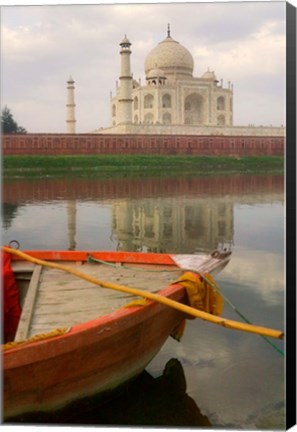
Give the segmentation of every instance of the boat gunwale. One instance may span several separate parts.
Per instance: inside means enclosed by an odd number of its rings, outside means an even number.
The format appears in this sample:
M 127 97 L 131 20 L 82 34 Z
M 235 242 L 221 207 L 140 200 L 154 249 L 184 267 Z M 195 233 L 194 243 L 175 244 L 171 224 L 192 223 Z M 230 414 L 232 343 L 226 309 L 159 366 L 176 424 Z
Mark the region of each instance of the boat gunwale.
M 169 265 L 176 266 L 176 264 L 172 258 L 171 254 L 143 252 L 134 252 L 112 251 L 94 251 L 92 250 L 78 251 L 56 250 L 58 251 L 48 250 L 34 250 L 26 251 L 23 252 L 35 258 L 51 261 L 72 261 L 83 262 L 87 261 L 90 256 L 94 258 L 113 263 L 120 262 L 132 264 L 146 264 Z M 15 255 L 12 256 L 12 261 L 24 261 L 23 259 Z

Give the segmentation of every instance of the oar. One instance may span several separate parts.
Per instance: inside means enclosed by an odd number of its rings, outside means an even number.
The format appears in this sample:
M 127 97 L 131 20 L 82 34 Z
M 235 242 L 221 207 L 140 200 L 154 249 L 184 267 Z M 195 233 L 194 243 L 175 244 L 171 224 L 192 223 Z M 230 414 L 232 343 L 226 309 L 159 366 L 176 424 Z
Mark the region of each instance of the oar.
M 280 331 L 272 329 L 239 322 L 222 318 L 202 311 L 194 308 L 157 294 L 138 289 L 100 280 L 75 269 L 68 267 L 64 265 L 48 261 L 41 260 L 33 257 L 21 251 L 4 246 L 2 247 L 3 251 L 17 256 L 23 259 L 36 264 L 68 272 L 87 281 L 99 286 L 130 294 L 136 296 L 140 296 L 178 310 L 184 313 L 210 322 L 227 328 L 261 335 L 279 339 L 283 339 L 284 334 Z

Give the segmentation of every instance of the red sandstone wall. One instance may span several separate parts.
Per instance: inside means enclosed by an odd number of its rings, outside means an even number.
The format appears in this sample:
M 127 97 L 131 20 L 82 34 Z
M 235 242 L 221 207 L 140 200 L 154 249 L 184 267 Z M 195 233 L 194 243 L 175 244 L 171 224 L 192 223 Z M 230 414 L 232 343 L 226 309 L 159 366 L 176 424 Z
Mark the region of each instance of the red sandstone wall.
M 161 135 L 117 135 L 83 134 L 27 134 L 23 135 L 9 134 L 2 136 L 2 153 L 5 155 L 27 155 L 31 154 L 48 155 L 93 154 L 145 154 L 182 155 L 223 155 L 227 156 L 260 155 L 284 155 L 285 137 L 261 136 L 217 136 Z

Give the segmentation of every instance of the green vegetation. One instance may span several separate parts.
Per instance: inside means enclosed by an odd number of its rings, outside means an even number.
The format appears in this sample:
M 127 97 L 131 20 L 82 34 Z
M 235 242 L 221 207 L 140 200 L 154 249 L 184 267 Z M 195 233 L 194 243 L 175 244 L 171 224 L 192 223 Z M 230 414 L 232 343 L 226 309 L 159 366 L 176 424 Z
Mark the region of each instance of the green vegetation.
M 12 114 L 10 110 L 7 106 L 5 106 L 1 114 L 1 130 L 5 133 L 18 133 L 22 134 L 27 133 L 26 129 L 18 125 L 14 119 Z
M 60 156 L 22 156 L 17 155 L 13 156 L 3 156 L 4 177 L 38 177 L 63 175 L 79 177 L 92 177 L 96 176 L 105 177 L 117 175 L 142 176 L 158 174 L 162 174 L 166 175 L 170 174 L 175 175 L 179 173 L 190 174 L 241 173 L 282 173 L 284 170 L 284 158 L 276 156 L 254 157 L 240 157 L 196 156 L 170 156 L 148 155 L 82 155 Z

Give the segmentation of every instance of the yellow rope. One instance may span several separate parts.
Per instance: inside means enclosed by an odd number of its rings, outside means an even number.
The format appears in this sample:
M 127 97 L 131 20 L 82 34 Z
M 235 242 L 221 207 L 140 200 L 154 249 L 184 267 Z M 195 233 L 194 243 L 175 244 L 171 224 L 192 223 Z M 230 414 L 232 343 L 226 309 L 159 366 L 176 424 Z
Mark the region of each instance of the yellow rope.
M 224 327 L 256 334 L 260 334 L 279 339 L 283 339 L 283 332 L 268 328 L 248 324 L 222 318 L 193 308 L 157 294 L 138 289 L 103 281 L 77 270 L 58 263 L 44 261 L 33 257 L 18 250 L 7 247 L 2 247 L 3 251 L 10 253 L 35 264 L 49 267 L 68 272 L 87 281 L 99 286 L 127 293 L 136 296 L 140 296 L 178 310 L 188 315 L 193 315 L 194 317 L 202 319 Z
M 132 300 L 132 301 L 126 304 L 119 308 L 122 309 L 132 307 L 146 306 L 147 304 L 147 299 L 135 299 L 137 300 Z
M 7 351 L 8 350 L 19 346 L 20 345 L 26 345 L 35 342 L 51 338 L 62 335 L 70 331 L 71 328 L 67 327 L 69 328 L 58 328 L 46 333 L 37 334 L 25 340 L 17 341 L 12 341 L 5 344 L 1 346 L 3 351 Z

